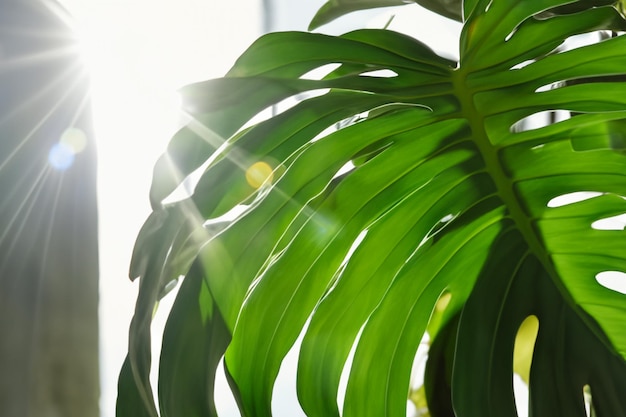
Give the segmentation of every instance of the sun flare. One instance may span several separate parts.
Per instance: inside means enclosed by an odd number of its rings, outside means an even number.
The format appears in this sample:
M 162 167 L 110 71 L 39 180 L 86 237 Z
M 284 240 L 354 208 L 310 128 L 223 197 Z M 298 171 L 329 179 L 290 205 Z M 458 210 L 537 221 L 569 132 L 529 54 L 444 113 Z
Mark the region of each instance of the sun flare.
M 150 212 L 148 195 L 154 163 L 166 147 L 168 141 L 186 118 L 180 111 L 180 98 L 177 90 L 187 84 L 223 75 L 235 59 L 259 34 L 261 1 L 245 0 L 237 3 L 184 0 L 176 2 L 138 0 L 60 0 L 73 17 L 68 23 L 75 31 L 84 64 L 88 68 L 91 87 L 91 104 L 98 155 L 98 186 L 100 261 L 101 411 L 103 417 L 114 416 L 117 377 L 127 348 L 127 330 L 133 310 L 137 287 L 126 279 L 134 242 L 141 225 Z M 81 132 L 69 129 L 47 155 L 50 165 L 59 170 L 67 169 L 81 151 Z M 156 334 L 154 340 L 158 341 L 164 318 L 157 315 L 154 329 Z M 163 303 L 171 302 L 168 296 Z

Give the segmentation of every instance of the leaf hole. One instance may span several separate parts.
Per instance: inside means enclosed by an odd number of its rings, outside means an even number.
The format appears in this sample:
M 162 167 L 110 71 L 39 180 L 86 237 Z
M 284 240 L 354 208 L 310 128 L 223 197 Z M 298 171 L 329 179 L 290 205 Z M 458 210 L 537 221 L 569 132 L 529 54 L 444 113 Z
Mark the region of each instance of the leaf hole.
M 337 126 L 334 124 L 332 125 L 327 127 L 315 136 L 310 142 L 312 143 L 317 141 L 325 137 L 326 137 L 337 130 Z
M 365 72 L 358 75 L 362 77 L 383 78 L 393 78 L 398 76 L 398 75 L 395 71 L 388 69 L 379 69 L 381 70 L 376 70 Z
M 592 32 L 588 33 L 581 33 L 568 37 L 564 42 L 560 51 L 560 53 L 571 50 L 595 44 L 602 40 L 600 32 Z
M 452 293 L 447 290 L 441 294 L 434 307 L 429 320 L 427 330 L 432 334 L 437 334 L 442 324 L 445 314 L 445 312 L 450 303 L 452 299 Z
M 203 225 L 209 232 L 215 235 L 224 228 L 244 214 L 251 206 L 247 204 L 238 204 L 220 216 L 206 220 Z
M 345 256 L 341 264 L 341 266 L 345 266 L 347 264 L 354 253 L 358 248 L 368 234 L 368 229 L 364 229 L 366 230 L 361 231 L 354 240 L 351 246 Z
M 518 70 L 523 68 L 535 62 L 534 58 L 530 60 L 526 60 L 511 67 L 510 70 Z M 512 32 L 510 36 L 512 36 L 513 33 Z M 509 38 L 509 36 L 506 37 Z
M 361 327 L 359 331 L 356 336 L 343 368 L 340 379 L 338 390 L 337 401 L 338 409 L 343 410 L 344 406 L 346 393 L 349 379 L 357 347 L 361 338 L 363 331 L 369 320 L 368 318 Z
M 333 179 L 337 178 L 346 174 L 354 170 L 355 169 L 355 165 L 352 161 L 348 161 L 346 164 L 341 167 L 333 177 Z
M 219 415 L 240 416 L 239 408 L 232 391 L 229 388 L 229 383 L 226 374 L 224 362 L 224 355 L 222 355 L 215 373 L 214 396 L 215 406 Z
M 267 115 L 267 119 L 279 114 L 283 113 L 299 104 L 302 101 L 322 96 L 330 92 L 330 88 L 322 88 L 318 89 L 314 89 L 310 90 L 300 93 L 294 95 L 283 100 L 270 107 L 272 111 L 272 115 Z M 244 125 L 244 129 L 245 127 L 248 125 Z
M 556 89 L 564 85 L 564 83 L 560 81 L 558 82 L 546 84 L 535 89 L 535 93 L 540 93 Z
M 583 388 L 583 398 L 586 416 L 589 417 L 595 416 L 595 412 L 593 412 L 593 406 L 591 388 L 587 383 Z
M 626 227 L 626 213 L 624 213 L 619 215 L 598 220 L 592 223 L 592 228 L 596 230 L 624 230 Z
M 342 65 L 338 63 L 329 63 L 313 69 L 300 76 L 300 79 L 307 80 L 320 80 L 327 76 Z
M 512 125 L 510 129 L 511 132 L 516 133 L 535 130 L 569 119 L 571 117 L 569 111 L 560 109 L 553 110 L 550 110 L 538 112 L 530 115 L 519 120 Z
M 575 192 L 561 195 L 553 198 L 547 203 L 547 207 L 554 208 L 560 207 L 572 204 L 590 199 L 602 195 L 602 192 L 584 191 L 578 191 L 580 192 Z
M 458 216 L 451 213 L 442 217 L 431 229 L 428 234 L 425 238 L 425 240 L 429 239 L 433 239 L 433 242 L 438 239 L 437 235 L 449 224 Z
M 518 29 L 518 27 L 516 27 L 505 37 L 504 41 L 507 42 L 512 38 L 517 31 Z
M 355 124 L 360 122 L 368 118 L 369 111 L 358 113 L 341 120 L 327 127 L 315 136 L 309 143 L 313 143 L 328 136 L 333 133 L 337 131 Z
M 452 294 L 449 290 L 445 289 L 440 295 L 433 307 L 426 329 L 423 334 L 419 344 L 416 350 L 411 369 L 411 377 L 409 387 L 409 394 L 407 404 L 407 409 L 409 415 L 418 416 L 428 416 L 428 411 L 426 389 L 424 385 L 429 352 L 433 339 L 430 334 L 437 335 L 445 323 L 444 320 L 450 316 L 450 313 L 446 314 L 446 310 L 450 304 L 452 298 Z
M 529 415 L 528 411 L 529 397 L 529 390 L 528 385 L 519 375 L 514 373 L 513 376 L 513 390 L 517 415 L 519 417 L 528 417 Z
M 412 412 L 407 415 L 419 416 L 424 416 L 429 415 L 424 384 L 424 380 L 425 372 L 431 340 L 428 332 L 425 332 L 422 337 L 414 358 L 411 370 L 411 377 L 407 402 L 407 410 Z
M 237 130 L 236 134 L 239 134 L 248 129 L 272 118 L 289 110 L 297 105 L 301 102 L 309 99 L 322 96 L 330 92 L 330 88 L 320 88 L 302 92 L 286 98 L 276 103 L 270 105 L 257 113 L 246 122 L 245 122 L 241 128 Z M 206 134 L 201 136 L 205 139 Z M 203 130 L 208 130 L 204 126 Z
M 535 344 L 537 338 L 539 327 L 539 319 L 534 315 L 530 315 L 523 320 L 518 329 L 515 339 L 513 357 L 513 382 L 515 402 L 518 416 L 527 415 L 528 411 L 528 383 L 530 375 L 530 371 Z M 521 410 L 525 410 L 526 414 L 518 412 Z
M 299 335 L 285 356 L 282 360 L 272 391 L 271 405 L 272 415 L 277 416 L 282 416 L 286 415 L 295 416 L 305 416 L 304 412 L 301 407 L 297 397 L 297 378 L 298 360 L 303 338 L 307 331 L 312 317 L 309 317 L 304 324 Z
M 606 288 L 626 295 L 626 273 L 619 271 L 602 271 L 596 275 L 596 281 L 601 285 Z
M 354 253 L 362 243 L 368 233 L 369 229 L 365 229 L 359 233 L 348 250 L 337 271 L 334 275 L 329 283 L 322 300 L 329 296 L 335 289 L 347 265 Z
M 453 214 L 449 214 L 441 218 L 439 222 L 442 223 L 447 223 L 454 219 L 455 216 Z
M 534 315 L 530 315 L 521 323 L 518 329 L 515 340 L 513 358 L 513 370 L 527 383 L 529 379 L 530 368 L 536 340 L 539 328 L 539 319 Z

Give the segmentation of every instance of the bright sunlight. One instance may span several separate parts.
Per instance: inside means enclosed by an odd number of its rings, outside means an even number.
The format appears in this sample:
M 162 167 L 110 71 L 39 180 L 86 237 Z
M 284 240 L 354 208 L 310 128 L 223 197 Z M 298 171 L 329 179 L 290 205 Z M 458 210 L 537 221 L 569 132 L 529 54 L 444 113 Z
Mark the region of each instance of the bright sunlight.
M 100 266 L 100 328 L 101 416 L 114 417 L 118 374 L 128 348 L 128 330 L 137 294 L 137 283 L 128 281 L 128 270 L 135 240 L 141 226 L 151 211 L 148 198 L 153 165 L 177 129 L 189 120 L 180 111 L 180 100 L 176 90 L 187 84 L 223 75 L 242 52 L 258 37 L 262 29 L 262 0 L 245 0 L 237 2 L 202 0 L 180 0 L 175 2 L 166 0 L 59 0 L 73 17 L 71 24 L 79 40 L 83 57 L 90 72 L 91 86 L 91 101 L 98 152 L 98 178 Z M 407 32 L 431 45 L 442 54 L 456 58 L 459 26 L 451 26 L 449 31 L 435 35 L 426 13 L 417 18 L 408 14 L 393 18 L 388 14 L 379 14 L 372 22 L 375 27 L 387 26 Z M 62 171 L 69 168 L 86 143 L 85 133 L 76 129 L 68 129 L 49 153 L 48 160 L 53 168 Z M 258 188 L 275 180 L 272 165 L 261 161 L 249 166 L 245 175 L 250 186 Z M 163 313 L 155 317 L 153 357 L 158 357 L 158 346 L 167 312 L 174 299 L 172 294 L 163 300 Z M 317 0 L 302 5 L 288 20 L 303 19 L 312 14 L 302 10 L 315 8 L 323 1 Z M 239 415 L 235 403 L 223 403 L 225 394 L 216 396 L 223 415 Z M 293 384 L 279 379 L 277 390 L 295 391 Z M 517 395 L 527 403 L 524 383 L 516 382 Z M 603 283 L 611 277 L 599 276 L 599 280 L 606 286 L 613 285 Z M 277 25 L 273 29 L 292 29 Z M 289 356 L 285 363 L 296 362 Z M 292 409 L 299 408 L 297 403 L 291 405 Z
M 180 113 L 177 89 L 187 84 L 223 75 L 241 52 L 259 35 L 261 23 L 260 0 L 246 0 L 235 3 L 191 0 L 176 1 L 61 0 L 74 18 L 72 23 L 79 39 L 84 57 L 90 70 L 92 106 L 98 152 L 98 178 L 100 261 L 100 308 L 101 408 L 103 417 L 114 417 L 117 377 L 127 351 L 128 331 L 138 287 L 128 280 L 128 268 L 135 239 L 143 222 L 150 212 L 148 197 L 153 165 L 173 134 L 185 119 Z M 51 152 L 50 161 L 60 167 L 70 164 L 74 154 L 80 151 L 81 133 L 71 131 Z M 162 329 L 165 317 L 157 316 L 154 330 Z M 173 301 L 171 295 L 162 301 L 166 304 Z M 159 341 L 158 333 L 153 339 Z
M 138 288 L 126 278 L 135 239 L 143 222 L 150 212 L 148 195 L 153 165 L 178 127 L 188 120 L 180 113 L 177 89 L 187 84 L 223 75 L 238 56 L 261 33 L 262 0 L 247 0 L 235 3 L 198 0 L 164 1 L 132 0 L 61 0 L 64 5 L 74 17 L 74 26 L 79 37 L 83 54 L 89 68 L 92 86 L 92 104 L 98 152 L 98 177 L 100 264 L 100 292 L 101 408 L 103 417 L 114 417 L 117 377 L 127 351 L 128 329 Z M 304 29 L 313 10 L 322 4 L 322 0 L 306 4 L 273 22 L 274 29 Z M 66 164 L 80 148 L 80 134 L 71 131 L 54 156 L 59 164 Z M 271 178 L 271 169 L 265 162 L 250 167 L 247 176 L 252 186 L 258 187 Z M 155 318 L 153 356 L 158 357 L 158 345 L 165 318 L 173 299 L 172 294 L 163 300 L 163 313 Z M 238 415 L 235 403 L 224 402 L 225 394 L 215 396 L 226 415 Z M 437 41 L 442 49 L 454 52 L 455 36 Z M 293 384 L 279 378 L 276 390 L 293 391 Z M 373 19 L 373 26 L 378 27 L 389 23 L 389 15 Z M 428 24 L 420 26 L 420 37 L 431 38 Z M 299 409 L 298 404 L 281 404 L 286 409 Z M 397 19 L 393 25 L 413 27 Z

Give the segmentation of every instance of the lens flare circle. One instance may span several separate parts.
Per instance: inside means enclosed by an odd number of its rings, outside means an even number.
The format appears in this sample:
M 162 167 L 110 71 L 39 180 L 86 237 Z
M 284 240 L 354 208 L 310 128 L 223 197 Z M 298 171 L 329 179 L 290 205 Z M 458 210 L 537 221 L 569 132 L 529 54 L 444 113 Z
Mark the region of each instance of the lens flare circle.
M 246 180 L 251 187 L 257 189 L 266 182 L 271 183 L 273 179 L 273 169 L 267 162 L 260 161 L 251 165 L 246 171 Z
M 60 171 L 64 171 L 71 167 L 73 163 L 75 158 L 75 154 L 73 150 L 69 145 L 60 142 L 53 145 L 50 150 L 48 154 L 48 161 L 51 166 L 56 170 Z
M 76 155 L 84 150 L 87 145 L 87 137 L 84 131 L 74 127 L 70 127 L 64 131 L 60 138 L 59 142 L 55 143 L 50 149 L 48 155 L 48 163 L 56 170 L 61 171 L 65 171 L 73 165 Z
M 87 142 L 87 137 L 84 131 L 78 128 L 72 127 L 66 130 L 61 136 L 60 143 L 66 145 L 73 150 L 74 154 L 80 153 L 86 148 Z

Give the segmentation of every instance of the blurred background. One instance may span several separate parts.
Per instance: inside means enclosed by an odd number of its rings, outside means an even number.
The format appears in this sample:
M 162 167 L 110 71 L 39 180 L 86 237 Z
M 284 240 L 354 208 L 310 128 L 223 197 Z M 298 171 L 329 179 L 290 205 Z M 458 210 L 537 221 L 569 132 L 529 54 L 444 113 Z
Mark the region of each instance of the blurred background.
M 0 189 L 3 193 L 0 205 L 0 416 L 35 417 L 114 416 L 117 376 L 127 350 L 127 334 L 138 286 L 126 277 L 136 235 L 150 211 L 148 196 L 153 164 L 173 134 L 185 120 L 179 112 L 178 87 L 223 75 L 246 47 L 265 31 L 304 30 L 324 0 L 242 0 L 235 2 L 211 0 L 0 0 Z M 456 57 L 458 28 L 414 4 L 393 20 L 391 28 L 408 32 L 448 57 Z M 393 8 L 354 13 L 320 29 L 324 33 L 338 34 L 360 27 L 383 27 L 389 22 Z M 293 416 L 298 407 L 295 395 L 295 365 L 289 356 L 276 386 L 276 397 L 291 398 L 275 403 L 276 416 Z M 166 315 L 175 293 L 165 297 L 154 324 L 155 358 Z M 239 415 L 221 376 L 223 392 L 217 395 L 218 407 L 225 415 Z M 442 36 L 441 25 L 450 26 Z

